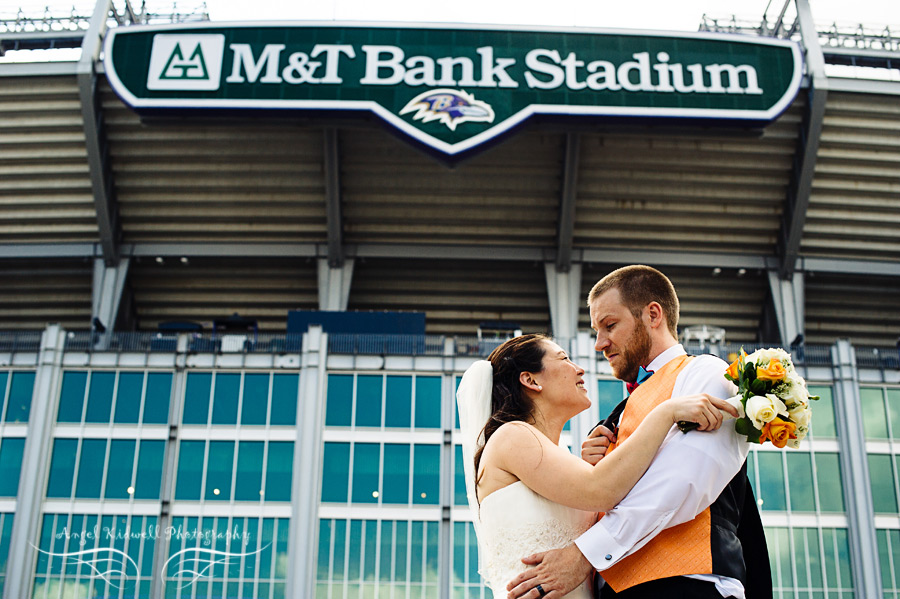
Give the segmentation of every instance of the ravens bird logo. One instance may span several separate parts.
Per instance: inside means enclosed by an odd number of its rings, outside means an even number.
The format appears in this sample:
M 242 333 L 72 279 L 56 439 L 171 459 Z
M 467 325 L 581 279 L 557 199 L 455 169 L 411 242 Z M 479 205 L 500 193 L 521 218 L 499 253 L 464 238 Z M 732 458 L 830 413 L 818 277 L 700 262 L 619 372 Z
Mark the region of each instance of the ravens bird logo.
M 475 99 L 473 95 L 461 90 L 443 89 L 438 89 L 425 92 L 415 97 L 400 111 L 401 115 L 416 111 L 412 118 L 426 123 L 436 120 L 446 125 L 450 130 L 454 131 L 459 123 L 470 121 L 481 122 L 494 122 L 494 110 L 486 103 Z

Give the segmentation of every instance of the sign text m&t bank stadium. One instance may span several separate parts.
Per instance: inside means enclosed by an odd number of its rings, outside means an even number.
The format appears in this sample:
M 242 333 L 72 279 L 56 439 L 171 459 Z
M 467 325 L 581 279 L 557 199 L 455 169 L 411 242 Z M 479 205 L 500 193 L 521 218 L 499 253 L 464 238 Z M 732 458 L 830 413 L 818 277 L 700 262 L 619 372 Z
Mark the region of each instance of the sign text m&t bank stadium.
M 793 100 L 799 88 L 802 68 L 799 47 L 787 40 L 695 33 L 668 34 L 623 31 L 494 29 L 482 27 L 396 26 L 334 23 L 133 27 L 110 30 L 105 47 L 105 70 L 115 92 L 135 110 L 242 109 L 370 111 L 412 139 L 450 156 L 469 151 L 536 115 L 717 119 L 763 124 L 776 118 Z

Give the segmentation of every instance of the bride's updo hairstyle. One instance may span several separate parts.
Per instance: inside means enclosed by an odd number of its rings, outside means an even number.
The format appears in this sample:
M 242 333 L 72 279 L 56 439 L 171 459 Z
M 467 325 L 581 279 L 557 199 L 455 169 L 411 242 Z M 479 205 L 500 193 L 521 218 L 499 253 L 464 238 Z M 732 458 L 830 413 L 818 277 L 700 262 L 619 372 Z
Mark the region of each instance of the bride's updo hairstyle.
M 485 443 L 477 449 L 474 456 L 476 487 L 479 479 L 478 471 L 481 457 L 485 446 L 494 432 L 507 422 L 519 421 L 530 422 L 534 409 L 534 403 L 523 391 L 519 378 L 522 372 L 542 372 L 545 347 L 542 341 L 549 340 L 547 336 L 539 334 L 527 334 L 510 339 L 495 349 L 488 358 L 493 370 L 493 382 L 491 402 L 491 414 L 482 432 Z

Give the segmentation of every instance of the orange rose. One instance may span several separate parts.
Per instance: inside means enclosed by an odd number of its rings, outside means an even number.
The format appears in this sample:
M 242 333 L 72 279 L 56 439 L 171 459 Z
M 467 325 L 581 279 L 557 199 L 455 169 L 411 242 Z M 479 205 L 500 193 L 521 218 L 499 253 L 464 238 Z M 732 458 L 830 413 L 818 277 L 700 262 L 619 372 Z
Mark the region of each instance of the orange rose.
M 740 369 L 740 363 L 741 359 L 740 357 L 730 364 L 726 372 L 726 374 L 732 378 L 735 382 L 739 379 Z
M 760 379 L 772 381 L 775 382 L 783 380 L 787 373 L 782 363 L 778 360 L 772 359 L 765 368 L 761 368 L 757 367 L 756 377 Z
M 766 440 L 770 440 L 777 448 L 784 448 L 789 439 L 796 439 L 796 424 L 781 419 L 777 416 L 774 420 L 768 423 L 763 427 L 760 438 L 761 445 Z

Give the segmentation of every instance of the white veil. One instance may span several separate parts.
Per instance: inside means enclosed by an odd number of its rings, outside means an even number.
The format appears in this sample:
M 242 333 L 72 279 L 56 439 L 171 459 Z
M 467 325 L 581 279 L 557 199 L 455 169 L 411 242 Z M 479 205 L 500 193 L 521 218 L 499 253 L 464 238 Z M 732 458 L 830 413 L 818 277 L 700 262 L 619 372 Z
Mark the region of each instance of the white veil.
M 491 363 L 483 359 L 474 363 L 464 374 L 457 390 L 457 400 L 459 415 L 466 489 L 467 497 L 477 537 L 481 539 L 478 506 L 475 488 L 474 455 L 478 448 L 484 444 L 482 431 L 490 416 L 493 381 L 493 371 Z M 479 557 L 483 552 L 479 551 Z

